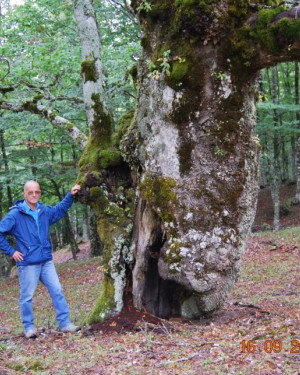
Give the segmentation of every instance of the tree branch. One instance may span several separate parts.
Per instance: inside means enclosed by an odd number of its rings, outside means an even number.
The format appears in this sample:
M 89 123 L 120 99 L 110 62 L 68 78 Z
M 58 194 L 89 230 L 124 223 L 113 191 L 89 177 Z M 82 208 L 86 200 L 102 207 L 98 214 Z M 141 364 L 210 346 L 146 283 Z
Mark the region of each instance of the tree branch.
M 276 16 L 272 23 L 274 23 L 274 24 L 280 20 L 280 19 L 285 18 L 296 19 L 300 18 L 300 6 L 296 6 L 281 13 Z
M 71 122 L 64 118 L 58 115 L 53 111 L 45 107 L 44 105 L 37 103 L 37 99 L 33 99 L 20 104 L 15 104 L 3 101 L 0 101 L 0 109 L 3 109 L 18 113 L 21 112 L 27 111 L 38 115 L 49 120 L 54 126 L 63 130 L 68 133 L 71 138 L 76 141 L 80 148 L 83 149 L 87 143 L 87 139 L 86 135 Z
M 5 73 L 3 77 L 1 77 L 0 81 L 3 81 L 10 72 L 10 63 L 8 58 L 1 56 L 0 59 L 0 61 L 4 61 L 7 65 L 8 68 L 7 69 L 6 75 Z

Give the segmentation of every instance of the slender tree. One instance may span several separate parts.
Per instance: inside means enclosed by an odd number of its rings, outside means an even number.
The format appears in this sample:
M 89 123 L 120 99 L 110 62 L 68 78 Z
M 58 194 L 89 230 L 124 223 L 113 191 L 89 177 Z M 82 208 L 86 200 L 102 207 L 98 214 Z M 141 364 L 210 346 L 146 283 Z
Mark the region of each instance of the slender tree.
M 300 114 L 298 110 L 296 113 L 296 120 L 298 132 L 298 135 L 296 139 L 296 144 L 297 146 L 295 156 L 296 154 L 296 185 L 295 202 L 298 203 L 300 202 Z M 299 106 L 299 63 L 295 61 L 295 105 Z
M 280 224 L 280 200 L 279 196 L 280 180 L 280 175 L 279 154 L 280 152 L 279 147 L 278 124 L 279 120 L 279 116 L 278 112 L 275 108 L 273 111 L 273 128 L 272 137 L 269 137 L 267 141 L 268 154 L 270 175 L 271 185 L 271 193 L 273 201 L 274 212 L 273 221 L 273 225 L 274 231 L 278 231 Z M 272 67 L 272 84 L 271 91 L 273 102 L 276 105 L 278 102 L 278 87 L 277 72 L 276 67 Z

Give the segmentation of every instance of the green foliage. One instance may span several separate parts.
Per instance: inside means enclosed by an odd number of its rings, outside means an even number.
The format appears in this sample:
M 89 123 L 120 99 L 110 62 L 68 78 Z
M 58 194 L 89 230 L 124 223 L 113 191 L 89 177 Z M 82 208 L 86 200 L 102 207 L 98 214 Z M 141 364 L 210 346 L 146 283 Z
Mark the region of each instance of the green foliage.
M 147 12 L 151 11 L 152 7 L 152 6 L 151 2 L 150 2 L 146 0 L 142 0 L 138 7 L 137 6 L 137 11 L 139 12 L 143 11 L 143 10 Z

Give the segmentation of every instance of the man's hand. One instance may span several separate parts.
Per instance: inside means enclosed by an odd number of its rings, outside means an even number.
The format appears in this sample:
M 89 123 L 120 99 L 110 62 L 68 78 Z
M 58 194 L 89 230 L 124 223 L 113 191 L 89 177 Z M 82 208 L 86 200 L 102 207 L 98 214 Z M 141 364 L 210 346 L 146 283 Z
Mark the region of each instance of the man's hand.
M 75 184 L 74 188 L 73 186 L 72 188 L 70 192 L 72 193 L 70 194 L 74 196 L 75 195 L 76 195 L 81 188 L 82 187 L 78 184 Z
M 12 257 L 16 262 L 20 262 L 23 261 L 23 254 L 21 252 L 17 251 L 16 250 Z

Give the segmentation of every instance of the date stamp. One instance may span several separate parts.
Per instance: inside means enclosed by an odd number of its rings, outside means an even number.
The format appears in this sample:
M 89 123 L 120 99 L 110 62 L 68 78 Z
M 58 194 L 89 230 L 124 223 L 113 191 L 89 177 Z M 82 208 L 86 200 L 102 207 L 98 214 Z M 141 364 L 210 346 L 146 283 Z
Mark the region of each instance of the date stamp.
M 283 350 L 290 352 L 288 353 L 296 354 L 300 354 L 300 341 L 295 339 L 290 341 L 289 347 L 284 347 L 284 346 L 281 341 L 282 340 L 265 340 L 264 342 L 260 343 L 254 340 L 247 340 L 249 341 L 243 340 L 241 343 L 242 349 L 242 353 L 253 353 L 257 351 L 263 351 L 267 353 L 279 353 Z

